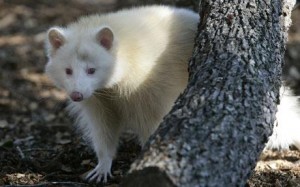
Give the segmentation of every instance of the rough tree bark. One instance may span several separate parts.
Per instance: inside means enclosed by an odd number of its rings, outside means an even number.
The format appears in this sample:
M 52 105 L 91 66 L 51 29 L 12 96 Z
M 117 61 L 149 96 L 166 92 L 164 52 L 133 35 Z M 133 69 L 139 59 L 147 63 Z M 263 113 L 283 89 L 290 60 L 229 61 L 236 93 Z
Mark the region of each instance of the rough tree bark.
M 286 41 L 286 34 L 290 19 L 290 13 L 293 5 L 292 1 L 270 0 L 259 1 L 255 0 L 201 0 L 200 5 L 200 22 L 193 56 L 189 64 L 190 79 L 187 88 L 177 101 L 158 129 L 145 146 L 141 155 L 134 163 L 127 178 L 123 181 L 122 186 L 215 186 L 244 186 L 272 130 L 276 111 L 276 105 L 279 101 L 280 76 L 283 63 L 284 45 Z

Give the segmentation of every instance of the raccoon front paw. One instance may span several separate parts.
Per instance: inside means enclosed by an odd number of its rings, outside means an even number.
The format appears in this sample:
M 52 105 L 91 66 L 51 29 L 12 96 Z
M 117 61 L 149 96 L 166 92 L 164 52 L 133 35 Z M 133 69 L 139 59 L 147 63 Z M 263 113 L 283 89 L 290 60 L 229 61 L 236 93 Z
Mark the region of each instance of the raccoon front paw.
M 88 175 L 84 178 L 90 182 L 97 181 L 95 182 L 99 183 L 102 181 L 104 183 L 108 182 L 107 181 L 107 177 L 113 177 L 111 173 L 111 171 L 112 159 L 108 158 L 109 159 L 104 159 L 100 160 L 96 167 L 88 173 Z

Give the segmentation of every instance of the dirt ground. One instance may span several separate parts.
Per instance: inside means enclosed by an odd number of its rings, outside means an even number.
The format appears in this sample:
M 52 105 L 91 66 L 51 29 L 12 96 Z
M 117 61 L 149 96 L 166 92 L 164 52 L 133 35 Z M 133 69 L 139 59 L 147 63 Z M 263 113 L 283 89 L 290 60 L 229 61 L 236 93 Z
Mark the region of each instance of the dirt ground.
M 46 58 L 44 52 L 44 45 L 45 31 L 52 25 L 63 25 L 75 20 L 80 16 L 97 12 L 105 12 L 117 9 L 121 6 L 113 0 L 76 0 L 72 1 L 64 0 L 57 1 L 37 0 L 0 0 L 0 186 L 30 185 L 43 186 L 92 186 L 97 184 L 89 184 L 82 180 L 82 175 L 96 165 L 96 160 L 92 151 L 81 137 L 72 124 L 71 120 L 64 109 L 66 105 L 66 95 L 54 87 L 44 74 L 43 70 L 46 63 Z M 278 187 L 287 186 L 291 187 L 300 186 L 300 152 L 296 150 L 283 152 L 273 151 L 267 151 L 263 153 L 260 160 L 247 185 L 251 187 L 262 186 L 274 186 Z M 112 171 L 114 178 L 109 180 L 105 186 L 117 186 L 121 179 L 126 173 L 132 162 L 140 152 L 140 147 L 136 144 L 135 137 L 128 133 L 123 136 L 117 157 L 113 163 Z M 287 56 L 290 63 L 299 63 L 300 46 L 300 9 L 298 8 L 293 15 L 294 26 L 291 30 Z M 293 85 L 297 86 L 299 81 L 294 79 Z

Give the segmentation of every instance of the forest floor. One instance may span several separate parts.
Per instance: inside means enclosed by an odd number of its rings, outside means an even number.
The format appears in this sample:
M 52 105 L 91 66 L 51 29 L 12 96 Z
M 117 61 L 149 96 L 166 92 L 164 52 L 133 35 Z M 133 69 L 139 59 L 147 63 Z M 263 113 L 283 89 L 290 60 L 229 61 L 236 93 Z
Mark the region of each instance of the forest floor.
M 105 12 L 114 10 L 118 7 L 113 0 L 91 1 L 78 0 L 70 1 L 66 0 L 54 1 L 16 0 L 12 1 L 0 0 L 0 186 L 31 185 L 55 186 L 53 182 L 57 182 L 56 185 L 67 186 L 88 186 L 95 185 L 86 183 L 81 176 L 96 165 L 96 158 L 92 151 L 72 125 L 73 121 L 68 116 L 65 110 L 66 102 L 66 95 L 54 87 L 44 74 L 43 70 L 46 63 L 46 58 L 44 52 L 44 45 L 45 31 L 52 25 L 64 25 L 75 20 L 80 16 L 98 12 Z M 296 150 L 286 151 L 287 152 L 267 151 L 263 153 L 247 185 L 252 187 L 261 186 L 274 186 L 278 187 L 285 186 L 300 186 L 300 152 Z M 135 136 L 127 132 L 121 139 L 117 157 L 113 162 L 112 173 L 115 177 L 109 180 L 105 186 L 118 186 L 121 179 L 129 169 L 130 165 L 139 153 L 141 148 L 137 145 Z M 300 49 L 300 8 L 294 11 L 294 25 L 291 30 L 289 50 L 293 59 L 299 59 Z

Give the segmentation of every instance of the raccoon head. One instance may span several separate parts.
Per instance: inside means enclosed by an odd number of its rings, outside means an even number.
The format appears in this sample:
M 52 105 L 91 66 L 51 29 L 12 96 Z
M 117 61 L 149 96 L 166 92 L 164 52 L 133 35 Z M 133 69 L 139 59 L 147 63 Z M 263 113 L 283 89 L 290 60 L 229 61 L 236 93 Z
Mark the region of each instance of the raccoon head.
M 95 91 L 104 88 L 109 88 L 118 82 L 119 75 L 116 75 L 115 71 L 116 61 L 115 55 L 116 47 L 116 42 L 112 30 L 108 27 L 103 27 L 97 30 L 71 29 L 67 29 L 58 27 L 50 28 L 47 34 L 46 46 L 48 57 L 48 62 L 45 69 L 45 72 L 56 85 L 66 91 L 72 100 L 78 102 L 91 97 Z

